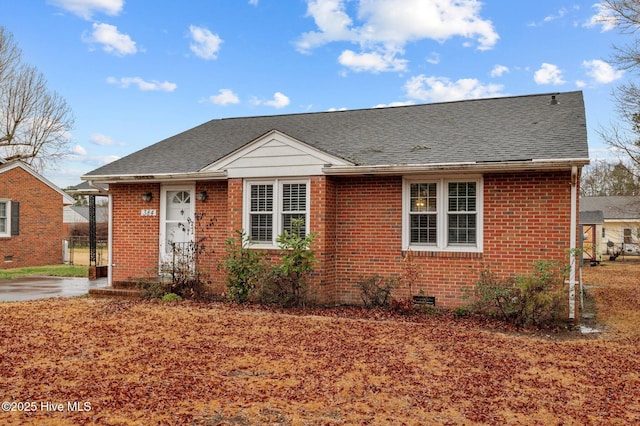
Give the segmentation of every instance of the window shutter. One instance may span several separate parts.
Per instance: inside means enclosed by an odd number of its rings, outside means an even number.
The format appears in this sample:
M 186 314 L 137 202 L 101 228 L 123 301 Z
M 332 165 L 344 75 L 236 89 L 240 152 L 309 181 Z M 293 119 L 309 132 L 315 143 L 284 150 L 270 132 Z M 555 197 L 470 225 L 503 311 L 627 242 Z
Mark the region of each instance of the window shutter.
M 11 235 L 14 236 L 19 235 L 19 207 L 20 203 L 12 200 L 11 205 Z

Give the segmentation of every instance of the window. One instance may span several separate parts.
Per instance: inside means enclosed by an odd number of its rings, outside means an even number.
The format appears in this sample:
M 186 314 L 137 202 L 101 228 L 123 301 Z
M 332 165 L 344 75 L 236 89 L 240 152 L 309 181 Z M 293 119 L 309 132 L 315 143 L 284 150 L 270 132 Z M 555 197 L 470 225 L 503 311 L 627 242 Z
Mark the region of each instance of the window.
M 308 224 L 308 210 L 309 188 L 308 181 L 292 180 L 281 180 L 277 179 L 266 181 L 246 181 L 245 186 L 245 220 L 244 227 L 249 237 L 255 244 L 265 246 L 276 246 L 276 237 L 285 231 L 292 232 L 292 223 L 294 219 L 302 220 L 303 225 L 299 232 L 301 236 L 306 236 Z
M 403 193 L 403 248 L 410 248 L 416 250 L 482 252 L 482 180 L 478 178 L 461 180 L 453 179 L 421 180 L 405 179 Z
M 631 228 L 624 228 L 623 231 L 623 242 L 626 244 L 631 244 L 633 241 Z
M 6 200 L 0 200 L 0 237 L 9 237 L 11 234 L 10 229 L 11 219 L 10 212 L 11 208 L 10 205 L 10 201 Z

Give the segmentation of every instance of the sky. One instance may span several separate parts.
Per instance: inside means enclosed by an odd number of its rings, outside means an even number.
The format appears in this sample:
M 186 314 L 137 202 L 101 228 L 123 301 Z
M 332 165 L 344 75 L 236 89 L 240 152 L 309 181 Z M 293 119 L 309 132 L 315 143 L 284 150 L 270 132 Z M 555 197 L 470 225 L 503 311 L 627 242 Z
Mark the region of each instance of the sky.
M 129 0 L 0 0 L 0 25 L 12 34 L 23 55 L 23 61 L 37 68 L 46 78 L 49 89 L 64 97 L 76 118 L 66 157 L 43 175 L 62 188 L 80 183 L 82 174 L 212 119 L 369 108 L 580 90 L 584 93 L 591 160 L 612 155 L 598 132 L 617 120 L 611 91 L 631 75 L 612 64 L 613 45 L 621 46 L 630 42 L 629 35 L 620 34 L 595 0 L 482 0 L 193 0 L 181 1 Z

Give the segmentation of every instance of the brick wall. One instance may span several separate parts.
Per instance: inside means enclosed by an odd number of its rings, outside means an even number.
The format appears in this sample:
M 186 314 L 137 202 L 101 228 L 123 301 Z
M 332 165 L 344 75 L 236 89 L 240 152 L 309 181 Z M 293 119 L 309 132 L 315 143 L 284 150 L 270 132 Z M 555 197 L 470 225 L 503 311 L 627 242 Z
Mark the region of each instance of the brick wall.
M 412 252 L 413 260 L 420 270 L 420 277 L 413 290 L 414 295 L 421 289 L 427 295 L 436 297 L 436 305 L 452 307 L 464 304 L 463 289 L 474 285 L 485 266 L 504 277 L 529 272 L 536 260 L 567 260 L 570 230 L 570 172 L 517 174 L 489 174 L 484 176 L 484 253 L 452 253 Z M 386 177 L 320 177 L 311 177 L 310 184 L 311 198 L 310 229 L 317 234 L 314 246 L 318 260 L 315 269 L 312 293 L 318 301 L 328 303 L 361 303 L 357 281 L 376 273 L 386 276 L 399 276 L 403 270 L 402 231 L 402 178 L 398 176 Z M 146 184 L 128 185 L 112 185 L 114 205 L 114 281 L 143 276 L 146 271 L 158 271 L 159 185 Z M 196 192 L 207 190 L 207 202 L 196 204 L 196 213 L 206 213 L 206 218 L 215 217 L 215 226 L 206 230 L 208 243 L 213 251 L 203 262 L 209 269 L 217 291 L 224 292 L 224 275 L 217 268 L 217 262 L 224 257 L 224 240 L 242 227 L 242 179 L 231 179 L 224 182 L 197 183 Z M 139 211 L 143 209 L 158 209 L 158 217 L 141 217 Z M 147 191 L 154 193 L 152 203 L 143 203 L 139 195 Z M 393 293 L 397 297 L 409 296 L 408 288 L 399 288 Z M 275 261 L 278 251 L 270 252 Z
M 482 269 L 487 266 L 503 277 L 529 272 L 536 260 L 557 260 L 566 262 L 570 231 L 570 172 L 507 174 L 489 174 L 484 177 L 484 253 L 448 253 L 412 252 L 413 261 L 420 268 L 420 278 L 412 293 L 423 290 L 426 295 L 435 296 L 437 305 L 452 307 L 464 305 L 463 288 L 472 286 L 477 280 Z M 337 213 L 336 274 L 336 300 L 342 303 L 361 303 L 357 281 L 376 273 L 386 276 L 399 276 L 403 270 L 403 253 L 401 249 L 402 205 L 402 179 L 398 177 L 359 177 L 355 178 L 335 178 L 337 205 L 341 207 Z M 399 288 L 393 293 L 397 297 L 408 297 L 408 288 Z
M 58 264 L 62 264 L 63 214 L 63 199 L 62 195 L 20 167 L 16 167 L 0 174 L 0 198 L 6 199 L 20 203 L 19 230 L 19 235 L 14 235 L 8 238 L 0 238 L 0 268 L 4 269 L 9 268 Z M 10 262 L 4 259 L 13 258 Z

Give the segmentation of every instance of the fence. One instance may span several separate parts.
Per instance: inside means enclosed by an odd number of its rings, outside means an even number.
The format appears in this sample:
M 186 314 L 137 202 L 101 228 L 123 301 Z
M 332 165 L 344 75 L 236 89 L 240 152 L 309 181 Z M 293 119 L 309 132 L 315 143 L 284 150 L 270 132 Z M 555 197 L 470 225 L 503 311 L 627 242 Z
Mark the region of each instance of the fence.
M 65 240 L 63 244 L 63 255 L 64 263 L 74 265 L 90 265 L 90 257 L 89 236 L 71 236 L 69 240 Z M 103 266 L 107 265 L 108 259 L 108 247 L 107 240 L 96 240 L 96 266 Z

